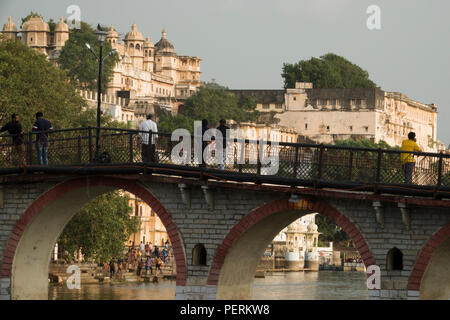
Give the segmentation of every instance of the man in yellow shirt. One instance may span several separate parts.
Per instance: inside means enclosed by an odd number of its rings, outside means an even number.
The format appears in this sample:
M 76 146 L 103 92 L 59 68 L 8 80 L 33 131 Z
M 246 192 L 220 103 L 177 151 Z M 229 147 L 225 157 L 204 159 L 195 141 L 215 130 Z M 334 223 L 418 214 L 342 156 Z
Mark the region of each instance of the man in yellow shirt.
M 404 172 L 405 177 L 404 182 L 406 184 L 412 184 L 412 178 L 414 170 L 415 164 L 414 155 L 410 153 L 401 153 L 401 160 Z M 417 145 L 414 132 L 410 132 L 408 135 L 408 139 L 403 141 L 401 147 L 401 151 L 415 151 L 420 152 L 423 150 Z

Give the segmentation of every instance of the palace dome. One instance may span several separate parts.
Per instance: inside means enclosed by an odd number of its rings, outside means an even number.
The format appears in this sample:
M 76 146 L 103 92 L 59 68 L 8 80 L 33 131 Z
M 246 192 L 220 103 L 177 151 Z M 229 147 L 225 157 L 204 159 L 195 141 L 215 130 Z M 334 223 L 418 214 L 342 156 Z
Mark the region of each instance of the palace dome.
M 49 25 L 45 22 L 41 16 L 37 17 L 32 17 L 22 25 L 22 32 L 46 32 L 50 32 L 50 30 Z
M 59 22 L 56 24 L 55 28 L 55 32 L 69 32 L 69 28 L 67 24 L 64 22 L 63 17 L 61 17 Z
M 17 27 L 15 23 L 13 21 L 11 16 L 10 18 L 9 16 L 8 21 L 3 27 L 3 32 L 17 32 Z
M 126 34 L 125 39 L 125 41 L 144 41 L 144 37 L 143 37 L 142 33 L 137 30 L 137 25 L 135 24 L 132 25 L 132 30 Z
M 145 40 L 144 45 L 145 48 L 152 47 L 154 47 L 154 45 L 150 38 L 148 36 Z
M 155 47 L 157 50 L 158 51 L 169 52 L 173 52 L 174 50 L 174 46 L 167 40 L 165 28 L 162 31 L 162 36 L 160 40 L 156 43 Z
M 106 37 L 107 38 L 118 38 L 119 36 L 117 32 L 115 30 L 113 26 L 111 26 Z

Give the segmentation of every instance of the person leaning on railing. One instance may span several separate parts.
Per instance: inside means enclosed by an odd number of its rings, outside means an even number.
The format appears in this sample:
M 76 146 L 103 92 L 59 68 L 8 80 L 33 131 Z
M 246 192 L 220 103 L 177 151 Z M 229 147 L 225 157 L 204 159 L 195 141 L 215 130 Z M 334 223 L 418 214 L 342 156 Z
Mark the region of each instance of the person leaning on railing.
M 411 153 L 401 153 L 401 159 L 402 165 L 404 172 L 404 184 L 412 184 L 412 180 L 415 164 L 414 155 Z M 423 150 L 417 145 L 414 132 L 410 132 L 408 135 L 408 139 L 403 141 L 401 147 L 401 151 L 415 151 L 420 152 Z
M 12 137 L 12 141 L 13 147 L 11 151 L 11 160 L 14 165 L 19 165 L 24 163 L 24 151 L 23 132 L 22 127 L 19 121 L 19 116 L 14 113 L 11 116 L 11 121 L 6 124 L 2 127 L 1 126 L 0 132 L 7 131 Z

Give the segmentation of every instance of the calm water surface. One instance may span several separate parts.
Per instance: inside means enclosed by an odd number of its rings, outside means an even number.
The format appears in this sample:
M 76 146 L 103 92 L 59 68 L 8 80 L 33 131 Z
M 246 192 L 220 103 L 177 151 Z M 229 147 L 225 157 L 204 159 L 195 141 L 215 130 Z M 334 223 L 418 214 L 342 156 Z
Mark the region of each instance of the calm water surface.
M 264 278 L 256 278 L 254 282 L 253 299 L 270 300 L 316 300 L 339 299 L 368 299 L 365 273 L 359 272 L 319 271 L 321 272 L 307 272 L 275 273 Z M 174 299 L 175 293 L 175 281 L 166 280 L 156 284 L 149 283 L 91 284 L 82 285 L 81 290 L 70 290 L 65 286 L 49 286 L 49 299 L 54 300 L 145 300 Z

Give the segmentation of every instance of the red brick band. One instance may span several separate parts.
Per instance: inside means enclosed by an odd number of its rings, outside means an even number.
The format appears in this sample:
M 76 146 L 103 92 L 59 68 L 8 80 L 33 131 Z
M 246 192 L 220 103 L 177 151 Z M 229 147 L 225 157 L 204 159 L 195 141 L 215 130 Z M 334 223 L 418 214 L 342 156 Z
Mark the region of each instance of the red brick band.
M 408 284 L 408 290 L 420 290 L 421 281 L 430 260 L 436 248 L 438 248 L 440 244 L 450 237 L 450 222 L 443 227 L 432 235 L 428 240 L 421 251 L 416 261 L 413 269 L 410 276 Z
M 366 266 L 375 265 L 375 260 L 363 236 L 357 227 L 346 217 L 333 207 L 323 202 L 317 201 L 302 200 L 297 203 L 290 203 L 286 198 L 268 203 L 254 210 L 238 222 L 229 232 L 218 249 L 214 258 L 208 280 L 208 285 L 217 285 L 221 269 L 227 254 L 235 241 L 245 232 L 262 219 L 273 214 L 283 211 L 296 209 L 299 210 L 311 210 L 311 212 L 318 212 L 330 219 L 343 229 L 352 240 L 361 256 Z
M 180 236 L 177 228 L 169 214 L 156 197 L 149 191 L 137 182 L 130 180 L 110 177 L 96 176 L 97 177 L 79 178 L 65 181 L 53 187 L 38 198 L 30 205 L 18 221 L 9 238 L 4 252 L 3 259 L 0 271 L 0 278 L 9 278 L 11 275 L 12 264 L 17 245 L 22 234 L 34 215 L 38 213 L 40 210 L 59 197 L 71 191 L 76 189 L 97 186 L 104 186 L 113 187 L 117 189 L 122 189 L 134 194 L 151 206 L 161 220 L 165 227 L 172 243 L 175 257 L 177 272 L 176 284 L 182 286 L 186 284 L 186 264 L 185 255 Z

